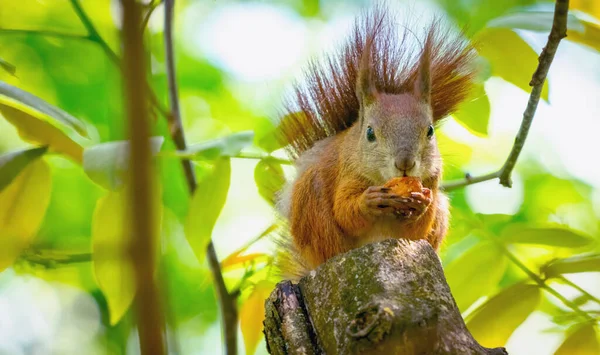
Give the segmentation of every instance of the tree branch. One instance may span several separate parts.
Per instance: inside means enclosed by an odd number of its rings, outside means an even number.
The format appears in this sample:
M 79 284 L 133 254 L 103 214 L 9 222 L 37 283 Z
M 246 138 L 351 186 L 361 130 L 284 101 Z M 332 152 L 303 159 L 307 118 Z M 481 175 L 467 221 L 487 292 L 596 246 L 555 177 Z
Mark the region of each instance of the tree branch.
M 186 143 L 179 108 L 175 69 L 173 43 L 173 20 L 175 0 L 164 0 L 165 12 L 164 40 L 165 44 L 167 77 L 169 89 L 169 100 L 172 112 L 168 115 L 171 135 L 178 150 L 184 151 L 186 148 Z M 230 294 L 225 284 L 223 276 L 221 272 L 220 265 L 212 240 L 207 247 L 207 255 L 222 313 L 222 321 L 225 340 L 226 354 L 233 355 L 237 353 L 237 323 L 238 315 L 235 295 Z M 190 191 L 193 194 L 196 189 L 197 184 L 193 168 L 191 161 L 183 158 L 182 163 Z
M 0 35 L 34 35 L 64 39 L 82 40 L 89 41 L 93 39 L 88 35 L 73 34 L 69 33 L 55 31 L 49 30 L 38 30 L 16 29 L 10 29 L 0 28 Z
M 136 297 L 137 323 L 141 352 L 143 354 L 164 354 L 166 350 L 164 332 L 164 322 L 159 294 L 155 279 L 158 233 L 152 224 L 156 220 L 153 193 L 153 178 L 150 148 L 150 119 L 147 108 L 148 88 L 146 81 L 146 71 L 141 23 L 141 7 L 135 0 L 122 0 L 123 40 L 124 48 L 123 57 L 124 79 L 126 99 L 126 110 L 128 118 L 131 143 L 130 169 L 131 173 L 132 228 L 133 240 L 129 245 L 136 286 Z
M 83 9 L 79 1 L 80 0 L 70 0 L 71 5 L 73 9 L 86 29 L 88 33 L 89 38 L 93 41 L 99 44 L 105 52 L 111 61 L 120 67 L 120 59 L 118 55 L 114 52 L 103 38 L 99 34 L 92 22 Z
M 500 184 L 506 187 L 512 187 L 511 175 L 524 145 L 538 105 L 545 80 L 561 39 L 566 37 L 569 0 L 557 0 L 555 6 L 553 25 L 547 43 L 539 57 L 539 64 L 530 81 L 529 85 L 533 87 L 525 110 L 520 128 L 510 153 L 502 167 L 496 172 L 482 176 L 472 178 L 468 176 L 463 180 L 448 183 L 443 185 L 444 190 L 449 191 L 469 185 L 497 178 L 500 178 Z
M 82 23 L 88 32 L 88 39 L 100 45 L 103 50 L 112 62 L 122 71 L 123 71 L 121 60 L 117 54 L 112 50 L 106 41 L 102 38 L 78 0 L 70 0 L 71 5 Z M 143 82 L 146 83 L 150 101 L 154 106 L 163 116 L 168 117 L 168 113 L 162 106 L 146 81 Z

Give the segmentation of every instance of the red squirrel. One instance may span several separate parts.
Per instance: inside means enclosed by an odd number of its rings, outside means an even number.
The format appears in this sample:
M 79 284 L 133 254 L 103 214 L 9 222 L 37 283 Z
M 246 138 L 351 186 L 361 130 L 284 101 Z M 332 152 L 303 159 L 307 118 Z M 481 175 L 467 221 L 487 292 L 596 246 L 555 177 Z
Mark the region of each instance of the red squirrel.
M 296 178 L 279 193 L 278 208 L 287 219 L 292 238 L 286 242 L 278 263 L 283 274 L 290 278 L 300 277 L 332 257 L 368 243 L 391 238 L 426 239 L 437 251 L 447 231 L 449 214 L 448 200 L 439 187 L 442 163 L 435 136 L 435 127 L 466 99 L 474 83 L 476 52 L 467 40 L 442 28 L 437 20 L 428 25 L 423 41 L 411 47 L 407 39 L 413 32 L 406 32 L 404 37 L 397 34 L 397 23 L 385 8 L 377 7 L 358 18 L 348 41 L 339 52 L 329 56 L 322 63 L 312 62 L 305 74 L 306 83 L 295 85 L 295 95 L 286 105 L 283 119 L 280 125 L 280 136 L 287 145 L 288 153 L 294 158 L 297 171 Z M 415 177 L 429 190 L 427 194 L 416 192 L 409 197 L 399 196 L 383 185 L 394 178 L 405 176 Z

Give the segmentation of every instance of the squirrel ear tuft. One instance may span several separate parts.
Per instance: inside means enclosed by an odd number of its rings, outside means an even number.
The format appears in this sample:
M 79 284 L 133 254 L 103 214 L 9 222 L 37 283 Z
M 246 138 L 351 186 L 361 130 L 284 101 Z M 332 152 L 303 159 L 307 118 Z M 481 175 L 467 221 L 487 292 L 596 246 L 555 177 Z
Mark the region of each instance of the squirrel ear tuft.
M 414 85 L 414 94 L 418 100 L 426 104 L 431 104 L 431 46 L 432 42 L 430 36 L 428 36 L 422 53 L 420 58 L 419 63 L 417 74 Z
M 360 64 L 358 71 L 356 89 L 356 93 L 361 107 L 365 107 L 375 101 L 377 95 L 377 91 L 375 85 L 375 81 L 373 77 L 372 50 L 373 50 L 373 39 L 368 35 L 361 57 Z

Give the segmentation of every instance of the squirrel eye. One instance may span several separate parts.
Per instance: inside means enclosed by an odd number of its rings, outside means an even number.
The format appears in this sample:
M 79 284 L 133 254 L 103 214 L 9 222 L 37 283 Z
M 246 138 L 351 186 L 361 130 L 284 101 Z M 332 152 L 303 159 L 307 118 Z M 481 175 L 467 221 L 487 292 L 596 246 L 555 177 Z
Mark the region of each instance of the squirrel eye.
M 430 138 L 432 137 L 434 133 L 434 129 L 433 125 L 428 126 L 427 137 Z
M 366 132 L 367 140 L 370 142 L 374 142 L 376 138 L 375 135 L 374 131 L 372 127 L 368 126 Z

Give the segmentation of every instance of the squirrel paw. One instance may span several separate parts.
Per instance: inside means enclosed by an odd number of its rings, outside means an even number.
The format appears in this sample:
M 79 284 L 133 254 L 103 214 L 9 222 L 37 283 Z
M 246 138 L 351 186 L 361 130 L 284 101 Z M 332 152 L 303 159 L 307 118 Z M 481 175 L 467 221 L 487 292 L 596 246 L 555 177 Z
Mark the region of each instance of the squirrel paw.
M 402 206 L 395 209 L 394 213 L 397 218 L 408 220 L 414 220 L 418 218 L 425 213 L 432 201 L 429 193 L 426 194 L 417 192 L 412 192 L 411 197 L 407 198 L 399 198 L 403 201 Z
M 363 194 L 363 199 L 361 205 L 361 209 L 364 215 L 371 219 L 382 216 L 396 216 L 397 210 L 409 208 L 406 203 L 414 203 L 391 192 L 390 188 L 382 186 L 370 186 Z

